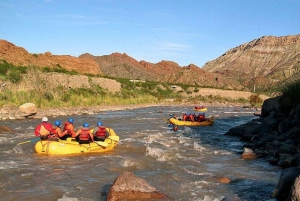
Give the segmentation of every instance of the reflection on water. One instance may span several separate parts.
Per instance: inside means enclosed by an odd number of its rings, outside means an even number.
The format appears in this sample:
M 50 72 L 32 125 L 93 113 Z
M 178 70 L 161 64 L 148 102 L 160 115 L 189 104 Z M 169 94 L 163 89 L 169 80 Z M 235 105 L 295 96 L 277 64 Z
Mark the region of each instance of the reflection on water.
M 14 129 L 17 134 L 0 134 L 0 188 L 1 200 L 16 200 L 20 197 L 24 200 L 105 200 L 107 192 L 117 176 L 124 171 L 131 171 L 138 177 L 145 179 L 149 184 L 177 200 L 219 201 L 225 198 L 240 200 L 265 200 L 270 199 L 281 172 L 279 168 L 270 165 L 261 159 L 255 160 L 242 160 L 239 154 L 242 150 L 242 144 L 239 139 L 224 135 L 230 128 L 247 122 L 258 117 L 253 116 L 254 111 L 245 109 L 228 107 L 224 108 L 215 107 L 207 109 L 206 116 L 215 115 L 215 125 L 205 127 L 181 127 L 175 132 L 169 132 L 165 119 L 172 113 L 180 117 L 185 111 L 194 113 L 193 108 L 165 107 L 150 107 L 141 109 L 118 111 L 106 111 L 96 115 L 82 116 L 74 116 L 76 129 L 85 122 L 96 126 L 96 122 L 100 120 L 107 126 L 113 128 L 120 137 L 119 145 L 113 151 L 103 154 L 94 154 L 63 156 L 39 156 L 34 151 L 34 143 L 16 144 L 34 138 L 33 130 L 40 120 L 3 121 L 3 124 Z M 226 177 L 230 178 L 231 182 L 227 184 L 220 183 L 217 178 Z M 60 117 L 60 121 L 65 121 L 69 117 Z M 53 123 L 56 119 L 49 117 Z

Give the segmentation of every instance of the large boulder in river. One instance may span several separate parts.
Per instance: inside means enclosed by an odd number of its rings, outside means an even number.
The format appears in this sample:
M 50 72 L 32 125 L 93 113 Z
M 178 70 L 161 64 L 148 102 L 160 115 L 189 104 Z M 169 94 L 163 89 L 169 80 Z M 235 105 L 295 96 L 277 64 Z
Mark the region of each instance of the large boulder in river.
M 246 134 L 257 134 L 258 129 L 261 123 L 260 122 L 252 121 L 245 124 L 234 127 L 230 129 L 229 130 L 229 131 L 224 134 L 237 137 L 241 137 L 245 135 Z
M 129 200 L 161 200 L 168 201 L 175 200 L 158 191 L 153 187 L 149 185 L 146 181 L 140 178 L 135 177 L 133 173 L 131 172 L 125 171 L 118 176 L 111 187 L 107 196 L 107 201 Z
M 37 109 L 34 103 L 26 103 L 20 106 L 19 107 L 19 111 L 28 115 L 33 115 L 37 113 Z
M 275 110 L 279 109 L 279 101 L 281 97 L 282 96 L 277 96 L 277 97 L 266 99 L 263 103 L 261 113 L 261 117 L 268 117 L 271 113 L 272 112 L 277 111 Z

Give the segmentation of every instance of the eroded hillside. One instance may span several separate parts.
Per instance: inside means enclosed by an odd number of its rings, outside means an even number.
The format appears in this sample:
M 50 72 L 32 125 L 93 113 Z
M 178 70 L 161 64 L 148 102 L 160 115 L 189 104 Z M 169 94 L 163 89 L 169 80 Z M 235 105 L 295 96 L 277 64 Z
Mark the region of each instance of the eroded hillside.
M 282 37 L 266 36 L 260 38 L 231 49 L 218 58 L 205 64 L 203 69 L 209 72 L 219 73 L 227 77 L 240 81 L 243 85 L 251 88 L 255 86 L 258 87 L 268 87 L 273 84 L 280 82 L 299 72 L 300 64 L 300 35 L 296 35 L 294 36 L 284 36 Z

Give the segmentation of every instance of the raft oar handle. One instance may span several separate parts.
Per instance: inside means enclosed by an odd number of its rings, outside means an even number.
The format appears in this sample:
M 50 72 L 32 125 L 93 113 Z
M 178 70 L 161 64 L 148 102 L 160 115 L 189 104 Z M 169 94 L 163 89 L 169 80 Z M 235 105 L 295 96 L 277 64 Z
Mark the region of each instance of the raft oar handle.
M 36 142 L 40 140 L 40 138 L 33 138 L 33 139 L 26 141 L 18 143 L 17 145 L 19 145 L 27 143 Z

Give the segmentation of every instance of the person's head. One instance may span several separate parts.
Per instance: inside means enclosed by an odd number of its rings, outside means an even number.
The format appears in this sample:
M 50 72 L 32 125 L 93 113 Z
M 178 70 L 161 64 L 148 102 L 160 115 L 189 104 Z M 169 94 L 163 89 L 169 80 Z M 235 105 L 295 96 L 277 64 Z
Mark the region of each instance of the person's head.
M 89 124 L 85 122 L 84 124 L 83 122 L 83 126 L 84 128 L 88 128 L 89 126 Z
M 42 120 L 42 122 L 48 122 L 48 118 L 47 117 L 43 117 Z
M 59 120 L 57 120 L 54 122 L 55 126 L 59 126 L 57 127 L 61 126 L 61 121 Z
M 74 119 L 73 118 L 69 118 L 68 121 L 69 123 L 73 124 L 74 123 Z
M 102 126 L 103 124 L 100 120 L 98 123 L 97 121 L 97 126 Z

